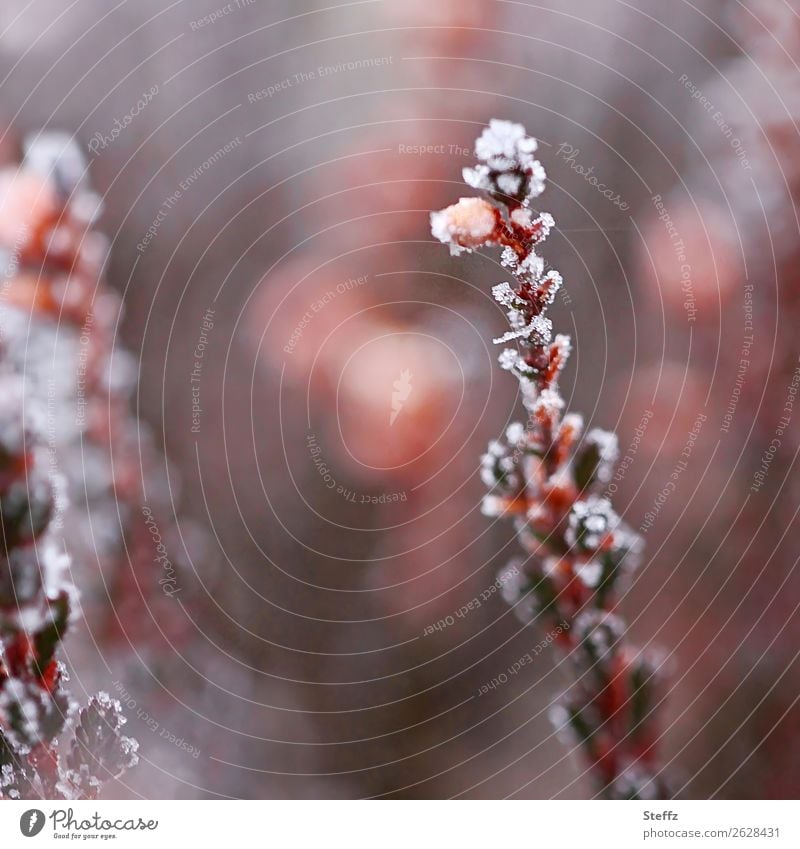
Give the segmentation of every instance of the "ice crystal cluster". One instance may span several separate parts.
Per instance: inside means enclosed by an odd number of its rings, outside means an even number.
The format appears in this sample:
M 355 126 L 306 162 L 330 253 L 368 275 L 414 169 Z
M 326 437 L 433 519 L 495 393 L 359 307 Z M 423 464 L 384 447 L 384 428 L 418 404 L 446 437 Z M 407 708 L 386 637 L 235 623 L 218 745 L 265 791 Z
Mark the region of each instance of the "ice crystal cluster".
M 28 145 L 25 167 L 0 172 L 0 254 L 4 267 L 0 338 L 0 518 L 3 546 L 0 550 L 0 798 L 95 798 L 102 782 L 121 773 L 136 762 L 136 742 L 120 733 L 124 720 L 118 703 L 101 692 L 81 711 L 67 693 L 68 672 L 56 655 L 76 608 L 77 594 L 66 575 L 74 573 L 61 529 L 70 510 L 67 489 L 82 474 L 85 488 L 96 480 L 98 462 L 93 463 L 90 440 L 85 450 L 59 451 L 92 431 L 90 410 L 72 414 L 76 400 L 90 406 L 97 396 L 91 387 L 110 380 L 106 360 L 87 350 L 85 358 L 64 356 L 65 348 L 39 350 L 45 338 L 75 339 L 75 346 L 97 347 L 100 334 L 88 330 L 96 298 L 96 286 L 105 255 L 103 239 L 88 228 L 99 208 L 95 196 L 85 188 L 83 156 L 61 136 L 43 135 Z M 38 321 L 44 316 L 53 322 L 50 336 Z M 91 330 L 105 325 L 98 319 Z
M 432 234 L 457 254 L 484 246 L 500 246 L 502 263 L 514 280 L 493 286 L 493 296 L 506 311 L 510 329 L 494 340 L 505 347 L 499 355 L 500 366 L 518 378 L 527 419 L 510 425 L 503 440 L 492 442 L 482 460 L 482 478 L 490 490 L 482 503 L 485 515 L 513 519 L 526 554 L 504 570 L 504 596 L 521 620 L 557 634 L 574 678 L 553 714 L 557 727 L 577 742 L 586 757 L 599 794 L 609 798 L 659 798 L 667 793 L 656 755 L 655 709 L 662 697 L 659 664 L 653 657 L 628 645 L 624 624 L 616 610 L 617 600 L 640 555 L 641 540 L 622 522 L 601 490 L 611 475 L 618 455 L 616 435 L 595 428 L 585 433 L 582 416 L 567 413 L 557 382 L 570 354 L 570 338 L 554 332 L 546 313 L 563 281 L 558 272 L 548 270 L 536 250 L 555 224 L 550 214 L 533 212 L 530 203 L 544 191 L 546 173 L 534 156 L 537 145 L 520 124 L 493 119 L 476 143 L 477 166 L 464 170 L 465 183 L 486 193 L 487 198 L 467 198 L 431 216 Z

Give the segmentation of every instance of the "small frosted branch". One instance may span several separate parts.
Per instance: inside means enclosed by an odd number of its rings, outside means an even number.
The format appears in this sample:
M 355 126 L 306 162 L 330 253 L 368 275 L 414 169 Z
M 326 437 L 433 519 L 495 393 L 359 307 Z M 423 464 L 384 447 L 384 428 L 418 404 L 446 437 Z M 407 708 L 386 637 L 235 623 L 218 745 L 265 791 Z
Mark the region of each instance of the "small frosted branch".
M 545 188 L 545 171 L 534 156 L 538 145 L 519 124 L 493 119 L 476 142 L 477 165 L 464 170 L 465 183 L 486 193 L 487 198 L 467 198 L 431 216 L 432 233 L 456 254 L 487 246 L 502 246 L 501 263 L 515 281 L 493 285 L 493 298 L 505 308 L 509 329 L 494 339 L 497 344 L 517 343 L 499 353 L 499 365 L 517 378 L 529 420 L 508 427 L 504 440 L 492 441 L 481 462 L 481 478 L 490 490 L 482 505 L 486 516 L 513 518 L 526 557 L 505 570 L 503 596 L 525 623 L 539 622 L 556 629 L 574 678 L 553 715 L 558 728 L 580 744 L 601 794 L 609 798 L 659 798 L 668 793 L 657 759 L 657 728 L 654 708 L 662 683 L 659 662 L 628 645 L 625 624 L 616 611 L 616 600 L 637 564 L 643 542 L 623 522 L 599 489 L 610 480 L 618 454 L 616 435 L 596 428 L 583 435 L 583 417 L 567 412 L 557 382 L 572 349 L 569 337 L 559 333 L 552 339 L 552 324 L 546 314 L 563 282 L 558 271 L 548 270 L 537 250 L 555 225 L 549 213 L 534 214 L 529 205 Z

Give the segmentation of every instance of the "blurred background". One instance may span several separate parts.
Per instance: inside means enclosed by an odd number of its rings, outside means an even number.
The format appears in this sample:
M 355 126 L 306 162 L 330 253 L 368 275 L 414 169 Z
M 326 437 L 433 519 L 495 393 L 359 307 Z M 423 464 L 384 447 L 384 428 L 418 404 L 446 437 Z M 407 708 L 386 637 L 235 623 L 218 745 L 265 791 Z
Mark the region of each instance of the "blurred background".
M 494 252 L 455 260 L 429 236 L 428 212 L 471 192 L 460 182 L 476 136 L 491 116 L 520 121 L 537 137 L 550 184 L 540 203 L 558 222 L 544 255 L 566 278 L 552 318 L 576 349 L 563 381 L 569 407 L 619 435 L 623 463 L 613 484 L 616 509 L 647 541 L 647 557 L 622 605 L 636 640 L 668 655 L 674 679 L 664 713 L 663 754 L 678 795 L 689 798 L 792 797 L 800 793 L 798 501 L 798 257 L 800 4 L 792 0 L 675 2 L 604 0 L 362 0 L 334 5 L 278 0 L 5 1 L 0 9 L 0 160 L 13 170 L 25 136 L 55 129 L 73 136 L 89 161 L 88 176 L 103 205 L 103 303 L 111 304 L 105 365 L 116 389 L 114 435 L 91 446 L 74 433 L 61 433 L 55 455 L 75 491 L 62 533 L 82 593 L 84 616 L 65 645 L 76 696 L 104 688 L 123 702 L 143 761 L 106 796 L 292 798 L 582 798 L 592 794 L 579 755 L 554 734 L 547 712 L 567 681 L 551 651 L 502 686 L 477 694 L 541 639 L 519 624 L 492 585 L 516 549 L 512 528 L 480 514 L 479 454 L 519 413 L 516 384 L 497 369 L 491 339 L 505 323 L 489 289 L 504 276 Z M 61 331 L 13 306 L 17 343 L 10 352 L 53 398 L 55 420 L 69 419 L 87 358 L 81 326 Z

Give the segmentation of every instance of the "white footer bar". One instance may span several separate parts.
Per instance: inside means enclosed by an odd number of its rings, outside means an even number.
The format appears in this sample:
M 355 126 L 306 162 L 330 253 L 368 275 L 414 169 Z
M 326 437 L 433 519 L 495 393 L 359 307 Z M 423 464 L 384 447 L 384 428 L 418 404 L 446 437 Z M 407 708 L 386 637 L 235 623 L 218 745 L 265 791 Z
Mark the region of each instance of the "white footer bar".
M 629 849 L 633 847 L 800 847 L 800 805 L 796 802 L 756 801 L 687 801 L 660 803 L 577 801 L 209 801 L 0 802 L 0 847 L 87 843 L 97 845 L 232 849 L 244 847 L 313 847 L 317 849 L 466 849 L 514 849 L 518 847 L 552 847 L 556 849 Z

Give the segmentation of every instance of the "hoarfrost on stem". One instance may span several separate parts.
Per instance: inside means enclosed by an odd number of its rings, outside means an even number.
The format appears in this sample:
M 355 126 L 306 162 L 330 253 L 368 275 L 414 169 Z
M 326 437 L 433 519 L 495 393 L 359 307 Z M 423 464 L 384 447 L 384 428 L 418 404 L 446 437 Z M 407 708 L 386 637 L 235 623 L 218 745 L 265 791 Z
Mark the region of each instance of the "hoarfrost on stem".
M 501 245 L 501 263 L 515 279 L 492 287 L 493 298 L 506 309 L 510 329 L 494 340 L 497 344 L 516 342 L 499 353 L 499 365 L 517 377 L 529 421 L 508 426 L 504 440 L 492 441 L 481 461 L 481 478 L 489 489 L 481 508 L 487 517 L 512 517 L 527 558 L 514 560 L 501 574 L 502 595 L 523 622 L 549 624 L 574 671 L 574 681 L 553 715 L 560 732 L 568 731 L 582 748 L 601 793 L 610 798 L 655 798 L 668 793 L 658 762 L 655 710 L 662 681 L 659 663 L 627 644 L 624 622 L 615 611 L 618 596 L 637 564 L 642 540 L 626 526 L 599 490 L 611 477 L 618 454 L 616 435 L 594 427 L 585 436 L 582 416 L 564 412 L 565 404 L 557 383 L 571 352 L 570 338 L 562 333 L 552 337 L 552 324 L 545 314 L 563 282 L 558 271 L 548 270 L 535 248 L 548 237 L 555 223 L 548 213 L 533 214 L 529 203 L 545 189 L 545 171 L 534 155 L 538 146 L 520 124 L 493 119 L 476 142 L 477 165 L 464 170 L 465 183 L 486 193 L 489 199 L 469 198 L 431 216 L 432 233 L 456 254 L 484 246 Z

